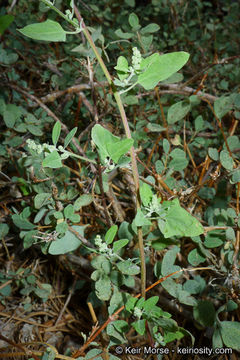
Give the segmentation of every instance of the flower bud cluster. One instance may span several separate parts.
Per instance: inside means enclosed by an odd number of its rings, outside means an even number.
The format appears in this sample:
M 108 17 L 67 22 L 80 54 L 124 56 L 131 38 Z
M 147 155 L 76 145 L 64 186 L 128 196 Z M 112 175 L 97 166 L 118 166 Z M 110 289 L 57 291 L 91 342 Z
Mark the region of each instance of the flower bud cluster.
M 140 66 L 142 59 L 142 57 L 140 51 L 135 47 L 131 50 L 133 50 L 132 62 L 132 66 L 135 71 L 140 70 Z
M 142 315 L 143 311 L 137 307 L 135 307 L 133 313 L 133 315 L 139 319 L 143 316 Z
M 37 144 L 33 141 L 35 140 L 28 139 L 26 142 L 28 146 L 28 148 L 34 151 L 38 154 L 40 154 L 44 152 L 46 156 L 50 151 L 50 153 L 54 151 L 62 152 L 61 157 L 62 160 L 66 159 L 70 156 L 69 152 L 64 149 L 61 145 L 57 147 L 53 145 L 50 145 L 46 143 L 41 144 Z
M 95 245 L 100 249 L 98 250 L 102 253 L 104 253 L 110 256 L 114 256 L 113 255 L 112 249 L 108 248 L 107 244 L 103 241 L 100 235 L 97 235 L 95 239 Z
M 160 202 L 160 198 L 159 200 L 156 195 L 153 195 L 151 202 L 148 207 L 146 207 L 147 212 L 148 210 L 147 216 L 149 217 L 154 213 L 162 213 L 162 207 Z
M 30 149 L 40 154 L 45 151 L 48 150 L 50 152 L 56 150 L 56 147 L 52 145 L 50 145 L 46 143 L 40 144 L 36 144 L 34 140 L 28 139 L 26 142 L 29 148 Z

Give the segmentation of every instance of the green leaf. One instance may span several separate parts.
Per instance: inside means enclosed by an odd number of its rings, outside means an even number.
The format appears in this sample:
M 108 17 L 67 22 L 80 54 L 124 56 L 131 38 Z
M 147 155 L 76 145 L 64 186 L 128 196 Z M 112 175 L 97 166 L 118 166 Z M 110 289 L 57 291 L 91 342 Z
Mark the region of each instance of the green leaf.
M 18 58 L 18 54 L 11 52 L 10 53 L 2 49 L 0 51 L 0 63 L 2 63 L 6 65 L 8 65 L 12 64 L 16 62 Z
M 149 34 L 148 34 L 145 36 L 142 35 L 141 38 L 141 43 L 146 53 L 149 50 L 150 46 L 152 43 L 153 39 L 153 35 Z
M 178 148 L 175 148 L 170 154 L 170 155 L 172 158 L 172 159 L 169 164 L 169 168 L 173 169 L 175 171 L 180 171 L 186 168 L 188 164 L 188 160 L 184 151 Z
M 0 289 L 0 294 L 3 296 L 10 296 L 12 289 L 10 285 L 9 284 Z
M 127 95 L 127 93 L 122 95 L 122 100 L 123 104 L 130 105 L 134 105 L 138 104 L 138 100 L 137 96 L 133 95 Z
M 136 227 L 137 226 L 142 226 L 147 225 L 151 226 L 151 224 L 152 224 L 150 220 L 146 218 L 146 217 L 140 209 L 139 210 L 138 208 L 137 213 L 134 220 L 135 220 Z
M 84 206 L 90 205 L 92 203 L 93 199 L 92 195 L 88 194 L 84 194 L 82 195 L 77 199 L 75 201 L 73 207 L 74 205 L 74 210 L 77 211 L 78 211 Z
M 191 306 L 195 306 L 196 304 L 196 299 L 190 295 L 187 291 L 181 290 L 177 293 L 177 297 L 180 302 L 186 305 Z
M 49 19 L 44 22 L 28 25 L 21 29 L 18 29 L 19 32 L 28 37 L 35 40 L 50 41 L 58 42 L 59 41 L 66 41 L 66 33 L 59 23 Z
M 130 296 L 127 301 L 125 307 L 126 310 L 130 312 L 132 312 L 135 306 L 137 301 L 138 301 L 138 299 L 131 296 Z
M 234 150 L 239 148 L 240 146 L 240 141 L 239 136 L 233 135 L 234 136 L 229 136 L 227 139 L 227 143 L 231 151 L 235 151 Z M 223 150 L 227 150 L 227 148 L 225 143 L 224 141 Z
M 147 299 L 144 303 L 143 308 L 147 311 L 145 312 L 149 312 L 157 303 L 159 299 L 159 296 L 152 296 L 151 298 Z
M 127 238 L 130 242 L 133 238 L 133 234 L 130 230 L 130 225 L 127 221 L 123 221 L 125 222 L 122 222 L 119 228 L 118 235 L 118 236 L 121 240 L 121 238 Z
M 167 54 L 161 55 L 156 53 L 141 61 L 141 68 L 144 72 L 138 76 L 138 83 L 143 86 L 146 90 L 153 89 L 157 85 L 159 81 L 162 81 L 168 78 L 183 67 L 189 58 L 189 54 L 185 52 L 175 52 Z
M 126 154 L 132 146 L 134 141 L 133 139 L 123 139 L 112 143 L 106 144 L 106 147 L 110 157 L 115 163 L 118 163 L 118 161 L 122 155 Z
M 164 84 L 170 84 L 177 83 L 183 80 L 184 77 L 183 76 L 181 73 L 175 73 L 168 78 L 161 83 Z
M 178 331 L 172 332 L 168 332 L 164 333 L 164 342 L 168 343 L 173 341 L 175 340 L 179 340 L 185 336 L 187 334 L 182 331 L 176 330 Z
M 95 286 L 96 294 L 99 299 L 103 301 L 106 301 L 110 299 L 112 291 L 111 284 L 111 282 L 108 276 L 104 275 L 97 281 L 96 280 Z
M 219 157 L 219 154 L 217 149 L 213 148 L 209 147 L 211 148 L 208 148 L 208 153 L 209 157 L 215 161 L 218 161 Z
M 201 292 L 202 288 L 202 287 L 200 282 L 195 280 L 187 280 L 183 285 L 183 290 L 191 294 L 197 294 Z
M 115 32 L 116 35 L 120 38 L 125 39 L 129 39 L 133 37 L 135 35 L 132 33 L 126 33 L 128 32 L 124 33 L 121 29 L 117 29 Z
M 178 121 L 182 119 L 187 115 L 191 108 L 189 101 L 183 100 L 185 101 L 181 101 L 174 104 L 168 109 L 167 120 L 168 124 L 172 125 L 173 124 Z
M 201 263 L 203 263 L 206 259 L 199 251 L 198 249 L 193 249 L 188 255 L 188 261 L 191 265 L 196 266 L 197 266 Z
M 115 136 L 109 131 L 103 127 L 101 125 L 97 124 L 92 129 L 91 133 L 92 139 L 96 146 L 98 147 L 100 154 L 101 159 L 103 160 L 107 157 L 109 157 L 109 153 L 107 147 L 107 145 L 115 143 L 119 141 L 119 138 Z
M 113 225 L 107 232 L 105 235 L 105 240 L 108 245 L 112 243 L 114 239 L 114 238 L 116 235 L 118 230 L 118 226 L 117 225 Z
M 194 319 L 197 321 L 202 325 L 206 327 L 210 327 L 213 326 L 216 318 L 216 314 L 214 306 L 212 303 L 212 302 L 205 300 L 201 301 L 198 301 L 197 305 L 194 307 L 193 312 Z
M 20 215 L 16 214 L 15 213 L 12 217 L 12 219 L 15 225 L 21 229 L 26 230 L 31 230 L 35 228 L 35 225 L 34 225 Z
M 0 17 L 0 34 L 2 35 L 5 31 L 11 24 L 14 20 L 14 16 L 12 15 L 3 15 L 1 16 Z
M 144 206 L 147 206 L 150 202 L 152 198 L 153 194 L 153 193 L 150 186 L 148 184 L 144 183 L 140 186 L 140 194 L 141 200 Z
M 13 104 L 7 104 L 3 112 L 3 119 L 5 123 L 8 128 L 13 128 L 17 119 L 22 115 L 22 113 L 21 109 L 17 106 Z
M 128 21 L 131 27 L 135 29 L 136 29 L 140 28 L 139 24 L 139 20 L 138 16 L 134 13 L 131 13 L 129 16 Z
M 9 231 L 9 227 L 8 225 L 4 223 L 0 223 L 0 239 L 2 239 L 7 235 Z
M 204 121 L 202 115 L 199 115 L 199 117 L 198 115 L 194 121 L 195 130 L 198 132 L 204 129 Z
M 77 127 L 76 127 L 72 129 L 67 135 L 64 141 L 64 148 L 66 148 L 69 144 L 73 138 L 77 130 Z
M 240 344 L 239 340 L 240 336 L 240 323 L 235 321 L 222 321 L 220 325 L 220 330 L 223 342 L 225 346 L 229 347 L 238 351 L 240 351 Z
M 181 207 L 178 199 L 175 199 L 171 201 L 164 201 L 162 205 L 167 208 L 165 221 L 165 225 L 160 229 L 163 233 L 164 237 L 167 238 L 174 236 L 187 236 L 191 237 L 193 236 L 197 236 L 204 233 L 204 230 L 200 222 L 191 215 L 184 209 Z
M 192 306 L 196 305 L 196 299 L 193 297 L 187 292 L 182 289 L 182 285 L 175 282 L 172 278 L 169 278 L 162 283 L 162 287 L 171 295 L 178 299 L 179 299 L 180 302 L 187 305 Z
M 233 170 L 234 162 L 228 151 L 224 150 L 223 149 L 220 153 L 220 161 L 223 167 L 228 170 L 230 171 Z
M 240 182 L 240 169 L 235 169 L 237 170 L 234 170 L 232 177 L 232 183 L 235 183 L 233 184 Z
M 52 132 L 52 141 L 55 146 L 56 146 L 57 143 L 61 132 L 61 123 L 58 121 L 57 121 L 54 126 Z
M 43 167 L 55 168 L 59 168 L 62 167 L 61 157 L 57 151 L 58 150 L 55 150 L 48 155 L 46 157 L 43 161 L 42 163 Z
M 123 56 L 120 56 L 119 58 L 118 56 L 117 65 L 113 68 L 116 69 L 118 72 L 127 73 L 128 69 L 128 63 L 127 59 Z M 122 80 L 121 76 L 120 79 Z
M 224 237 L 225 239 L 224 232 L 221 230 L 214 230 L 216 231 L 211 231 L 207 233 L 204 243 L 205 247 L 209 248 L 213 248 L 221 246 L 223 243 Z
M 74 208 L 72 204 L 67 205 L 64 209 L 64 214 L 65 218 L 70 219 L 74 213 Z
M 147 127 L 147 129 L 151 132 L 159 132 L 166 131 L 166 129 L 162 126 L 158 124 L 154 123 L 148 123 L 146 127 Z
M 163 139 L 163 149 L 166 155 L 167 154 L 168 154 L 170 149 L 170 145 L 168 140 L 167 139 Z M 185 153 L 184 154 L 185 156 Z
M 225 115 L 231 110 L 233 106 L 231 97 L 229 96 L 223 96 L 219 98 L 214 102 L 214 109 L 216 116 L 220 119 Z
M 123 320 L 116 320 L 118 321 L 114 321 L 114 325 L 115 329 L 121 333 L 127 333 L 125 332 L 129 330 L 129 326 L 127 322 Z
M 124 260 L 126 261 L 122 261 L 116 264 L 117 267 L 122 274 L 129 275 L 135 275 L 139 274 L 140 270 L 139 266 L 135 264 L 130 260 Z
M 178 327 L 176 321 L 170 318 L 165 317 L 163 318 L 158 319 L 158 322 L 157 322 L 161 328 L 162 327 L 165 331 L 169 332 L 167 331 L 173 332 L 177 331 Z
M 50 193 L 46 193 L 42 192 L 44 193 L 37 194 L 34 199 L 34 205 L 36 209 L 39 209 L 45 205 L 50 203 L 52 200 L 52 194 Z
M 40 127 L 32 124 L 27 124 L 27 126 L 26 126 L 28 131 L 34 135 L 37 136 L 42 136 L 43 134 L 42 130 L 39 128 Z
M 52 291 L 52 286 L 50 284 L 46 284 L 42 283 L 39 288 L 35 288 L 34 291 L 34 292 L 36 295 L 44 300 L 47 300 L 50 295 Z
M 127 323 L 123 320 L 117 320 L 115 321 L 110 323 L 107 327 L 107 333 L 109 336 L 114 338 L 114 340 L 117 339 L 117 341 L 114 341 L 114 344 L 118 343 L 120 344 L 124 344 L 122 343 L 126 342 L 125 334 L 128 328 L 127 324 L 124 323 Z M 123 325 L 120 329 L 120 332 L 119 329 L 118 322 L 121 322 L 120 325 L 120 327 L 122 322 L 122 324 Z
M 52 242 L 51 243 L 48 252 L 52 255 L 56 255 L 65 254 L 72 251 L 76 250 L 81 244 L 81 240 L 73 233 L 71 231 L 67 230 L 64 236 Z M 71 227 L 76 231 L 82 236 L 84 236 L 84 231 L 86 227 L 86 225 L 82 226 L 77 226 L 75 225 Z
M 172 249 L 168 250 L 166 254 L 164 255 L 161 268 L 162 275 L 165 276 L 176 271 L 178 271 L 182 269 L 178 266 L 174 265 L 174 263 L 176 259 L 177 254 L 180 252 L 180 248 L 176 246 L 175 245 Z M 179 274 L 177 274 L 173 276 L 171 277 L 174 278 L 181 276 Z
M 221 335 L 220 328 L 216 327 L 213 334 L 212 340 L 212 344 L 214 349 L 217 348 L 221 348 L 223 347 L 223 343 Z
M 128 244 L 129 240 L 127 239 L 120 239 L 122 240 L 115 241 L 113 245 L 113 250 L 115 253 L 120 250 L 120 249 L 124 247 Z
M 140 32 L 143 35 L 156 32 L 160 29 L 159 25 L 158 25 L 155 23 L 151 23 L 141 29 Z
M 131 324 L 136 331 L 141 335 L 144 335 L 145 331 L 145 327 L 146 319 L 142 319 L 138 320 L 134 322 Z
M 46 207 L 44 207 L 40 209 L 35 216 L 34 221 L 35 224 L 39 222 L 40 220 L 41 222 L 41 220 L 48 210 Z

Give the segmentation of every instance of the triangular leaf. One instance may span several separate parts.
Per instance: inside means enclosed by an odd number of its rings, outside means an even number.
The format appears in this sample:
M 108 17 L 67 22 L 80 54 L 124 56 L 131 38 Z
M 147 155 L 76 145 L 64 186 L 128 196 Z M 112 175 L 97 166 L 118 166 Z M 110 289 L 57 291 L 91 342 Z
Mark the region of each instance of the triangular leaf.
M 107 145 L 106 147 L 110 157 L 115 163 L 117 163 L 121 156 L 127 153 L 127 152 L 131 147 L 133 144 L 133 139 L 124 139 L 113 143 L 105 144 Z
M 109 131 L 100 125 L 98 124 L 94 126 L 91 133 L 93 141 L 98 148 L 99 150 L 101 159 L 103 160 L 110 155 L 107 149 L 107 145 L 114 143 L 115 143 L 120 140 L 119 139 L 119 138 L 115 136 Z
M 164 226 L 160 229 L 163 233 L 164 237 L 167 238 L 174 236 L 188 236 L 190 237 L 197 236 L 204 233 L 203 227 L 198 220 L 188 213 L 185 209 L 181 207 L 178 199 L 175 199 L 171 201 L 164 201 L 162 205 L 166 208 L 166 213 L 165 222 Z
M 59 23 L 49 19 L 44 22 L 28 25 L 21 29 L 18 29 L 19 32 L 28 37 L 35 40 L 52 41 L 56 42 L 59 41 L 66 41 L 66 33 Z
M 180 70 L 185 64 L 189 58 L 189 54 L 185 52 L 175 52 L 167 54 L 161 55 L 156 53 L 141 61 L 141 69 L 146 71 L 139 75 L 138 79 L 138 83 L 143 86 L 146 90 L 153 89 L 157 85 L 159 81 L 162 81 L 168 78 L 173 74 Z
M 48 252 L 53 255 L 58 255 L 67 253 L 75 250 L 81 245 L 81 241 L 75 234 L 68 230 L 67 231 L 63 237 L 51 242 Z M 73 226 L 71 227 L 81 235 L 84 236 L 84 231 L 86 227 L 86 225 L 82 226 Z
M 60 156 L 57 151 L 58 150 L 55 150 L 48 155 L 46 157 L 43 161 L 42 165 L 44 166 L 42 167 L 57 168 L 62 167 L 61 157 Z

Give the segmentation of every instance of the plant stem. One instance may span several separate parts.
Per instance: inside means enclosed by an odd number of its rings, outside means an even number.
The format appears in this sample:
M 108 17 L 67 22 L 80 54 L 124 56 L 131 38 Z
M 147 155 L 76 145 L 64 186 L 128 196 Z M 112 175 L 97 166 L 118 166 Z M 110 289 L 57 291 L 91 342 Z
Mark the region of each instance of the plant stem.
M 110 74 L 101 56 L 98 51 L 90 34 L 76 6 L 74 6 L 74 10 L 77 18 L 83 30 L 83 32 L 97 59 L 108 82 L 112 89 L 121 117 L 125 132 L 127 138 L 132 139 L 131 134 L 126 115 L 120 95 L 115 86 L 113 82 Z M 141 268 L 141 294 L 145 299 L 146 278 L 146 274 L 145 259 L 142 229 L 141 227 L 138 227 L 138 241 L 140 254 Z M 139 189 L 139 176 L 137 167 L 137 163 L 135 154 L 133 146 L 131 147 L 130 152 L 132 168 L 133 175 L 136 193 L 136 206 L 137 210 L 140 209 L 141 204 L 140 200 Z M 48 0 L 39 0 L 48 6 L 69 23 L 75 28 L 77 28 L 77 24 L 58 9 Z
M 86 27 L 80 14 L 76 6 L 75 7 L 75 13 L 78 20 L 82 25 L 83 31 L 102 69 L 110 86 L 111 86 L 121 117 L 125 132 L 127 138 L 132 139 L 131 134 L 128 122 L 126 115 L 120 95 L 115 86 L 112 80 L 110 73 L 106 67 L 104 62 L 95 45 L 89 32 Z M 138 226 L 138 242 L 140 255 L 141 269 L 141 294 L 145 299 L 146 278 L 146 274 L 145 259 L 143 237 L 142 232 L 142 228 Z M 136 155 L 135 157 L 134 147 L 131 147 L 130 152 L 132 168 L 133 175 L 136 193 L 136 208 L 139 209 L 141 205 L 140 201 L 139 190 L 139 176 L 137 166 Z

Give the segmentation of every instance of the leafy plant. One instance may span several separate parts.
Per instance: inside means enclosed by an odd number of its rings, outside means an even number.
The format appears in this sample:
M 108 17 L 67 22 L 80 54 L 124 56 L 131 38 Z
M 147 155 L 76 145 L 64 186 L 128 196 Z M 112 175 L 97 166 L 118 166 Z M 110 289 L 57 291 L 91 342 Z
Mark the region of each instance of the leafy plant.
M 238 351 L 239 322 L 233 321 L 238 305 L 239 279 L 238 269 L 239 215 L 239 135 L 237 123 L 239 117 L 238 70 L 238 42 L 226 34 L 231 23 L 235 21 L 236 4 L 218 5 L 218 11 L 225 25 L 213 16 L 210 2 L 194 2 L 198 17 L 185 2 L 153 1 L 143 7 L 134 8 L 135 2 L 131 0 L 122 1 L 119 13 L 119 3 L 112 2 L 116 9 L 110 13 L 107 1 L 91 3 L 91 11 L 81 8 L 83 17 L 94 24 L 88 27 L 72 0 L 67 11 L 65 2 L 43 0 L 28 5 L 27 11 L 19 11 L 14 18 L 2 10 L 0 33 L 3 38 L 0 63 L 4 85 L 0 99 L 0 115 L 2 119 L 0 154 L 0 185 L 5 191 L 10 189 L 17 201 L 8 207 L 8 199 L 2 199 L 4 212 L 0 233 L 4 249 L 8 249 L 11 233 L 20 235 L 25 251 L 40 257 L 42 253 L 52 259 L 53 255 L 75 274 L 72 263 L 75 251 L 92 289 L 87 300 L 96 309 L 101 306 L 104 311 L 103 324 L 84 338 L 84 345 L 71 356 L 75 358 L 102 358 L 106 355 L 113 360 L 119 358 L 113 355 L 117 345 L 129 343 L 128 331 L 133 332 L 157 349 L 167 346 L 173 351 L 177 341 L 184 345 L 191 337 L 191 345 L 202 346 L 198 328 L 212 334 L 213 348 L 226 346 Z M 3 304 L 14 291 L 12 284 L 27 298 L 39 298 L 46 302 L 53 288 L 44 281 L 40 281 L 24 267 L 20 267 L 20 273 L 12 270 L 1 274 L 1 300 Z M 28 77 L 29 59 L 39 90 L 31 91 L 32 81 Z M 102 331 L 106 331 L 107 351 L 95 340 Z M 47 359 L 54 358 L 58 352 L 47 349 L 42 356 Z M 188 319 L 183 328 L 178 325 L 184 318 Z M 214 58 L 210 46 L 214 38 Z M 24 9 L 24 2 L 19 1 L 19 8 Z M 208 271 L 197 275 L 196 269 Z M 180 277 L 185 268 L 190 271 Z M 51 42 L 58 42 L 53 50 Z M 7 212 L 10 219 L 4 223 Z M 178 73 L 189 60 L 188 66 Z M 196 85 L 195 89 L 188 86 L 192 83 Z M 27 46 L 22 50 L 22 41 Z

